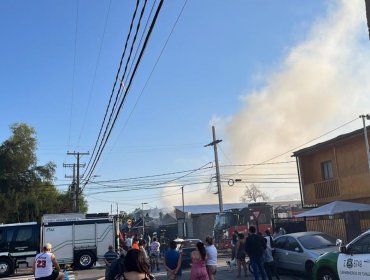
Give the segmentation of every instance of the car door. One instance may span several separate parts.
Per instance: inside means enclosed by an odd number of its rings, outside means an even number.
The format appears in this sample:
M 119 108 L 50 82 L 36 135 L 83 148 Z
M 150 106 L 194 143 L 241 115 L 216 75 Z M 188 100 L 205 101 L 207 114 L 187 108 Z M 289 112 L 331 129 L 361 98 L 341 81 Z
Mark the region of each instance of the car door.
M 7 252 L 9 251 L 9 247 L 8 243 L 6 239 L 6 228 L 1 228 L 0 231 L 0 252 Z
M 10 243 L 11 254 L 14 256 L 20 255 L 25 256 L 32 256 L 36 254 L 38 250 L 38 247 L 36 235 L 36 227 L 33 225 L 25 225 L 27 226 L 22 226 L 12 229 L 12 233 L 8 232 L 8 236 Z
M 305 264 L 306 260 L 304 251 L 300 244 L 298 242 L 296 238 L 289 236 L 285 244 L 285 252 L 284 261 L 286 265 L 286 269 L 292 270 L 295 271 L 300 271 L 304 272 L 305 270 Z
M 370 279 L 370 234 L 367 234 L 347 246 L 346 253 L 340 253 L 338 257 L 337 268 L 338 273 L 340 280 L 359 280 Z
M 282 237 L 277 237 L 275 240 L 275 246 L 274 259 L 277 267 L 280 268 L 286 269 L 287 267 L 287 265 L 285 257 L 286 249 L 286 245 L 288 237 L 286 236 L 280 236 Z

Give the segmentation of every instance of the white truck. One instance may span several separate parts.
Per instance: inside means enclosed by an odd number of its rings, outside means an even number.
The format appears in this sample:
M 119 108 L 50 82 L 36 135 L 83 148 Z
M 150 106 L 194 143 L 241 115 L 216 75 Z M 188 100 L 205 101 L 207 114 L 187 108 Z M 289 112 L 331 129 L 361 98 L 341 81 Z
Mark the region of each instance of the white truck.
M 37 222 L 0 225 L 0 277 L 5 277 L 13 273 L 22 263 L 28 267 L 32 267 L 34 257 L 40 250 L 45 243 L 51 243 L 53 247 L 53 251 L 60 265 L 70 265 L 80 269 L 87 269 L 94 265 L 95 261 L 103 260 L 109 245 L 116 245 L 116 226 L 114 218 L 87 218 L 83 215 L 71 215 L 62 214 L 58 215 L 45 215 L 40 226 Z

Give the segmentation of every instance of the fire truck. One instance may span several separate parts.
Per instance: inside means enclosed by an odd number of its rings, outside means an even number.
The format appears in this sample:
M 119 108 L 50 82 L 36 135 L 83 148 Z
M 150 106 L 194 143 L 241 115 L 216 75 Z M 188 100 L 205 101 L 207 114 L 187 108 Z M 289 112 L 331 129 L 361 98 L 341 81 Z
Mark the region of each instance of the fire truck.
M 273 207 L 266 203 L 251 203 L 246 205 L 246 207 L 239 209 L 230 209 L 216 215 L 215 223 L 214 228 L 214 232 L 216 247 L 221 250 L 231 248 L 231 242 L 232 236 L 235 230 L 239 233 L 244 233 L 244 235 L 247 235 L 249 226 L 255 226 L 258 232 L 264 233 L 264 231 L 268 229 L 271 230 L 272 228 Z
M 117 221 L 111 217 L 101 218 L 89 218 L 88 215 L 72 213 L 73 214 L 58 214 L 44 215 L 41 224 L 34 222 L 10 224 L 0 224 L 0 277 L 6 277 L 15 272 L 15 270 L 21 266 L 32 267 L 35 255 L 39 253 L 45 243 L 51 243 L 53 247 L 53 252 L 61 266 L 70 265 L 80 269 L 86 269 L 91 267 L 96 261 L 104 259 L 104 254 L 107 250 L 108 246 L 116 244 L 116 235 Z

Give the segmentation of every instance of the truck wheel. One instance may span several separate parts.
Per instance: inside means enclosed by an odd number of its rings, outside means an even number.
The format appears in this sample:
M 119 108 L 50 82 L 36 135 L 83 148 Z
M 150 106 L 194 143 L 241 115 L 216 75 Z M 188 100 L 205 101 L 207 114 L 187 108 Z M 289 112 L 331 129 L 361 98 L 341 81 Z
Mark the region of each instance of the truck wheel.
M 0 277 L 6 277 L 10 275 L 12 273 L 13 269 L 12 265 L 10 260 L 6 259 L 0 259 Z
M 77 255 L 76 264 L 78 268 L 83 269 L 87 269 L 91 267 L 95 261 L 95 259 L 93 253 L 89 251 L 83 251 Z
M 320 271 L 319 271 L 317 279 L 320 280 L 337 280 L 337 278 L 329 269 L 325 269 Z

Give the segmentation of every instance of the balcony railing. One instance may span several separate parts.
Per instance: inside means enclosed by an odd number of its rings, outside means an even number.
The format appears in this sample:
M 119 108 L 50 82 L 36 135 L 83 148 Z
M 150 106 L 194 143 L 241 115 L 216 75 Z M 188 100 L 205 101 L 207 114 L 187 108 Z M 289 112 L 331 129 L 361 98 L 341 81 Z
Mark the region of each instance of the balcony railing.
M 322 181 L 303 185 L 303 198 L 305 204 L 321 204 L 334 201 L 332 200 L 348 200 L 348 201 L 370 197 L 369 188 L 370 190 L 370 172 L 363 172 L 365 173 L 355 174 L 356 175 L 342 177 L 327 181 Z
M 329 198 L 336 197 L 340 196 L 340 191 L 339 182 L 336 178 L 335 180 L 332 180 L 322 181 L 314 184 L 315 196 L 316 199 Z

